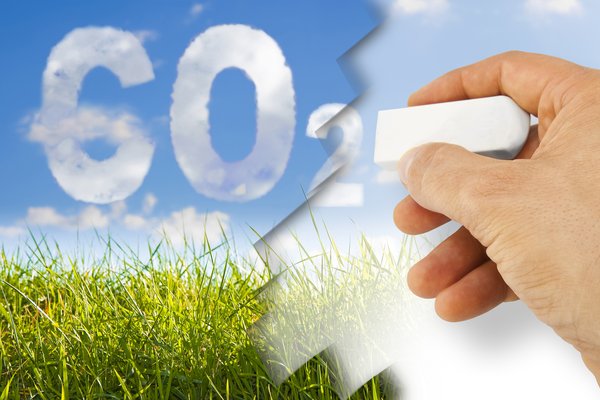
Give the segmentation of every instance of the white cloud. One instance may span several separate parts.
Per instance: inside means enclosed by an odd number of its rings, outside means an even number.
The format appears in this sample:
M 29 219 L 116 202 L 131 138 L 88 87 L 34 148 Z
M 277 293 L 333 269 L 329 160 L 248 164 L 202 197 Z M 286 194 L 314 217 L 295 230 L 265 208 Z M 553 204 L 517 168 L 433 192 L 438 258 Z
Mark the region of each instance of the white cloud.
M 141 43 L 132 33 L 108 27 L 102 28 L 88 27 L 73 30 L 51 50 L 43 77 L 43 102 L 40 110 L 33 119 L 28 136 L 30 140 L 43 144 L 53 176 L 64 190 L 75 199 L 90 203 L 105 204 L 124 199 L 139 188 L 150 167 L 154 146 L 140 120 L 129 112 L 98 107 L 78 106 L 78 98 L 81 86 L 88 72 L 98 66 L 103 66 L 115 74 L 123 87 L 138 85 L 155 79 L 151 62 Z M 117 147 L 115 154 L 104 160 L 93 160 L 82 148 L 84 142 L 101 138 Z
M 70 230 L 85 230 L 106 228 L 109 224 L 111 218 L 96 206 L 92 205 L 84 208 L 79 214 L 67 215 L 62 214 L 52 207 L 30 207 L 27 211 L 27 215 L 24 222 L 26 225 L 38 227 L 49 227 Z
M 397 171 L 379 170 L 375 177 L 375 182 L 379 184 L 401 184 Z
M 114 202 L 108 207 L 102 208 L 95 205 L 89 205 L 83 208 L 77 213 L 65 214 L 50 206 L 32 207 L 28 208 L 26 216 L 18 220 L 11 226 L 0 226 L 0 237 L 13 238 L 27 233 L 27 227 L 35 228 L 54 229 L 65 231 L 86 231 L 107 228 L 112 224 L 130 231 L 146 233 L 155 237 L 168 239 L 175 247 L 182 246 L 186 240 L 191 243 L 202 244 L 206 238 L 213 245 L 220 243 L 231 233 L 230 226 L 230 215 L 219 211 L 204 213 L 199 212 L 193 207 L 187 207 L 171 213 L 168 217 L 164 218 L 148 215 L 153 212 L 158 200 L 153 194 L 149 193 L 145 196 L 142 208 L 144 213 L 136 214 L 127 212 L 127 205 L 124 201 Z
M 85 230 L 97 228 L 104 228 L 109 225 L 110 219 L 102 210 L 95 206 L 88 206 L 82 210 L 77 219 L 77 227 L 82 230 Z
M 189 13 L 190 17 L 194 18 L 201 14 L 204 10 L 204 8 L 203 4 L 199 3 L 196 3 L 192 5 L 189 11 Z
M 34 117 L 28 137 L 31 140 L 51 146 L 56 146 L 67 138 L 81 142 L 98 139 L 104 139 L 113 145 L 144 135 L 141 125 L 141 121 L 135 116 L 126 112 L 106 109 L 102 107 L 82 106 L 74 113 L 65 118 L 61 118 L 59 122 L 51 127 L 42 123 Z
M 405 14 L 411 15 L 416 14 L 435 14 L 443 12 L 449 8 L 449 0 L 395 0 L 391 10 Z
M 581 12 L 583 8 L 580 0 L 526 0 L 525 7 L 529 11 L 536 14 L 542 14 L 546 13 L 567 15 L 565 14 L 575 14 Z
M 159 36 L 158 32 L 153 30 L 140 30 L 132 32 L 135 37 L 143 44 L 147 43 L 148 42 L 158 40 Z
M 364 190 L 362 184 L 340 183 L 334 181 L 327 184 L 312 197 L 309 201 L 312 206 L 317 207 L 361 207 L 364 203 Z
M 125 228 L 129 230 L 136 231 L 147 229 L 151 225 L 151 221 L 140 215 L 131 214 L 127 214 L 122 218 L 122 223 L 125 227 Z
M 157 229 L 157 233 L 166 238 L 175 246 L 180 246 L 184 244 L 184 240 L 198 244 L 202 244 L 206 236 L 210 244 L 219 243 L 223 238 L 223 233 L 227 234 L 229 231 L 230 216 L 222 212 L 199 213 L 194 207 L 187 207 L 180 211 L 174 212 L 166 219 L 162 221 Z
M 321 106 L 309 116 L 306 133 L 307 137 L 326 139 L 331 129 L 338 126 L 343 132 L 343 140 L 336 149 L 330 156 L 322 168 L 318 172 L 311 183 L 311 190 L 318 186 L 335 172 L 344 167 L 347 168 L 353 163 L 359 153 L 363 137 L 363 127 L 362 120 L 358 112 L 351 106 L 339 103 L 330 103 Z
M 0 236 L 9 237 L 16 237 L 27 232 L 27 227 L 36 228 L 52 228 L 62 230 L 75 231 L 73 230 L 86 231 L 93 229 L 102 229 L 108 227 L 111 220 L 116 218 L 114 207 L 110 213 L 106 213 L 101 209 L 94 205 L 89 205 L 80 210 L 78 213 L 70 214 L 64 214 L 51 207 L 45 206 L 28 208 L 25 217 L 18 220 L 11 226 L 0 226 Z M 120 201 L 115 207 L 119 208 L 123 206 Z
M 151 193 L 147 193 L 144 197 L 142 205 L 142 214 L 125 213 L 126 208 L 118 215 L 114 219 L 118 220 L 126 229 L 134 231 L 151 230 L 156 223 L 157 219 L 148 216 L 153 212 L 158 201 L 157 197 Z
M 17 226 L 0 226 L 0 237 L 13 238 L 20 236 L 26 233 L 26 231 L 23 227 Z
M 57 212 L 54 208 L 50 207 L 32 207 L 27 210 L 26 222 L 31 225 L 43 227 L 44 226 L 56 226 L 65 227 L 71 225 L 71 219 Z
M 241 202 L 256 199 L 268 193 L 284 174 L 293 144 L 295 127 L 295 95 L 292 79 L 292 73 L 278 44 L 265 32 L 242 25 L 221 25 L 210 28 L 194 39 L 180 60 L 178 67 L 178 76 L 172 92 L 171 123 L 172 141 L 177 162 L 196 191 L 212 199 Z M 213 148 L 211 142 L 208 107 L 212 82 L 217 75 L 226 68 L 242 69 L 255 84 L 257 124 L 256 142 L 252 151 L 245 159 L 235 162 L 225 162 Z
M 53 174 L 63 189 L 77 200 L 94 203 L 109 203 L 125 198 L 140 186 L 150 167 L 154 146 L 138 117 L 127 112 L 111 110 L 99 107 L 81 106 L 71 115 L 62 119 L 54 124 L 48 124 L 44 119 L 36 117 L 30 128 L 28 138 L 32 141 L 42 143 L 49 158 L 49 163 Z M 84 142 L 102 139 L 118 147 L 113 157 L 103 160 L 94 160 L 80 147 Z
M 111 218 L 114 219 L 119 219 L 127 210 L 127 206 L 126 201 L 122 200 L 110 204 L 111 212 Z
M 142 209 L 142 210 L 144 214 L 151 214 L 154 209 L 158 201 L 157 197 L 153 194 L 148 192 L 144 198 Z

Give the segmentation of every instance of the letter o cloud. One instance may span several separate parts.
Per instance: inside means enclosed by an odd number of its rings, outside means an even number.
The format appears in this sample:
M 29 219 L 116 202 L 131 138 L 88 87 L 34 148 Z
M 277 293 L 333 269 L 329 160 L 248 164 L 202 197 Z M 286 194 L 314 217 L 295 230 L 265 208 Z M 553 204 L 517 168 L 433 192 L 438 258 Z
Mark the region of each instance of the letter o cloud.
M 295 95 L 292 80 L 292 73 L 278 44 L 265 32 L 243 25 L 222 25 L 210 28 L 196 38 L 186 50 L 178 65 L 178 77 L 175 83 L 172 96 L 171 121 L 172 140 L 177 161 L 185 175 L 196 191 L 212 199 L 240 202 L 256 199 L 268 193 L 284 174 L 291 151 L 295 128 Z M 251 153 L 244 160 L 228 163 L 223 161 L 211 144 L 208 107 L 211 86 L 217 74 L 227 68 L 238 68 L 246 73 L 247 77 L 254 82 L 256 90 L 257 124 L 256 141 Z

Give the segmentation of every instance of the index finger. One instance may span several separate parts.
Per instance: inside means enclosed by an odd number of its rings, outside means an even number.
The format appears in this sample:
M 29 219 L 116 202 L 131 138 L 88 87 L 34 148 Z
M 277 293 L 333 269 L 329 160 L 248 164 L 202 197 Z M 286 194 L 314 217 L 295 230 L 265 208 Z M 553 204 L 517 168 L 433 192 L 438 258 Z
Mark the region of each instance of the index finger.
M 512 51 L 495 56 L 465 67 L 459 68 L 444 75 L 422 88 L 410 96 L 408 104 L 412 106 L 493 96 L 498 95 L 506 95 L 510 97 L 522 108 L 531 114 L 539 116 L 539 109 L 550 110 L 555 116 L 561 106 L 562 94 L 554 88 L 577 71 L 585 69 L 576 64 L 557 58 L 538 54 Z

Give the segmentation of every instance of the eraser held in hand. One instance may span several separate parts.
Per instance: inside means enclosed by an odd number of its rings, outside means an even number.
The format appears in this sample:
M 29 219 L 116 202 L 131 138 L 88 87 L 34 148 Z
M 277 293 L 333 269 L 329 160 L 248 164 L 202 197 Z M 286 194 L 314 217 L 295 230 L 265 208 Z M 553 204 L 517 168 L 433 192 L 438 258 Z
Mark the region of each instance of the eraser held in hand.
M 395 170 L 399 160 L 406 151 L 417 146 L 432 142 L 442 142 L 459 145 L 472 152 L 500 159 L 514 159 L 523 146 L 528 136 L 530 125 L 530 115 L 522 109 L 510 98 L 506 96 L 491 97 L 379 111 L 376 132 L 374 162 L 384 169 Z

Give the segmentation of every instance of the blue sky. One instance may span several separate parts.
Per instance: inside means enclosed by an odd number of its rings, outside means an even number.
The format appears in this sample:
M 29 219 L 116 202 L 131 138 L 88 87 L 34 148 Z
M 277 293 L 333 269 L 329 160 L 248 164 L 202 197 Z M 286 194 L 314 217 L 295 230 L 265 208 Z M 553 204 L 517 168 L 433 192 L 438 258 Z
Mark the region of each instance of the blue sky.
M 327 159 L 322 143 L 332 152 L 346 132 L 333 126 L 325 143 L 305 136 L 309 115 L 325 103 L 350 103 L 363 89 L 367 89 L 353 105 L 362 126 L 362 139 L 353 169 L 341 181 L 355 186 L 330 188 L 329 199 L 313 201 L 313 209 L 342 242 L 363 233 L 378 240 L 396 242 L 400 238 L 390 217 L 394 204 L 406 193 L 393 174 L 383 173 L 371 162 L 377 110 L 403 106 L 412 91 L 448 70 L 512 48 L 552 54 L 591 66 L 600 66 L 600 56 L 597 49 L 599 4 L 587 0 L 512 0 L 491 3 L 439 0 L 376 0 L 377 8 L 367 2 L 319 2 L 315 0 L 290 3 L 233 1 L 219 2 L 63 2 L 51 5 L 43 2 L 12 2 L 3 6 L 0 44 L 5 56 L 0 67 L 3 92 L 0 123 L 4 130 L 4 144 L 0 149 L 0 173 L 4 187 L 0 210 L 0 238 L 3 244 L 18 244 L 26 235 L 26 226 L 55 234 L 65 241 L 95 227 L 129 239 L 146 238 L 166 225 L 173 235 L 184 224 L 188 234 L 200 234 L 207 225 L 218 231 L 221 223 L 242 238 L 250 233 L 249 225 L 264 234 L 304 200 L 304 192 Z M 177 162 L 168 122 L 178 62 L 194 38 L 215 25 L 244 24 L 266 31 L 281 50 L 292 73 L 295 104 L 295 126 L 292 150 L 282 178 L 262 198 L 241 202 L 230 202 L 208 197 L 196 191 Z M 74 28 L 111 26 L 137 34 L 152 64 L 154 80 L 123 89 L 114 74 L 104 68 L 94 68 L 85 78 L 79 99 L 80 107 L 95 107 L 136 117 L 155 147 L 150 167 L 140 187 L 124 200 L 110 205 L 97 205 L 75 199 L 63 190 L 51 174 L 43 144 L 30 140 L 30 121 L 42 104 L 42 75 L 51 50 Z M 247 157 L 255 141 L 256 122 L 255 87 L 240 70 L 226 69 L 214 79 L 210 101 L 211 145 L 224 161 L 231 162 Z M 99 139 L 81 144 L 92 158 L 102 159 L 111 156 L 116 148 Z M 313 239 L 310 219 L 303 213 L 299 221 L 283 228 L 304 232 Z M 364 40 L 356 43 L 384 19 L 384 23 Z M 337 58 L 352 48 L 343 58 L 345 77 Z
M 6 242 L 16 240 L 27 225 L 46 231 L 69 234 L 79 225 L 80 231 L 95 225 L 115 231 L 135 226 L 139 229 L 128 229 L 143 234 L 153 229 L 158 223 L 183 210 L 200 220 L 203 214 L 217 212 L 227 215 L 227 224 L 242 228 L 249 225 L 263 232 L 271 228 L 302 201 L 316 172 L 327 159 L 319 140 L 306 137 L 305 132 L 310 113 L 325 103 L 347 103 L 357 95 L 337 65 L 337 58 L 376 24 L 372 8 L 361 2 L 346 4 L 306 1 L 283 4 L 275 1 L 253 2 L 244 1 L 168 2 L 154 1 L 52 2 L 25 2 L 5 3 L 1 14 L 3 62 L 0 68 L 0 79 L 3 90 L 0 117 L 4 142 L 0 150 L 0 174 L 4 188 L 0 210 L 0 233 Z M 292 73 L 295 96 L 295 126 L 293 147 L 283 176 L 272 189 L 258 199 L 238 203 L 209 198 L 195 191 L 176 162 L 169 126 L 169 115 L 179 59 L 195 37 L 207 29 L 222 24 L 244 24 L 264 31 L 278 44 Z M 140 38 L 153 66 L 155 79 L 143 84 L 123 89 L 114 74 L 104 68 L 95 68 L 85 77 L 79 99 L 79 107 L 91 106 L 135 116 L 155 146 L 150 168 L 141 186 L 123 202 L 110 205 L 96 205 L 76 200 L 63 190 L 51 174 L 43 146 L 28 139 L 29 123 L 42 104 L 42 76 L 50 52 L 72 29 L 92 26 L 99 27 L 110 26 L 132 32 Z M 242 159 L 249 154 L 255 141 L 256 119 L 254 86 L 239 69 L 226 69 L 214 80 L 210 101 L 211 144 L 225 162 Z M 112 155 L 116 148 L 100 138 L 83 143 L 82 147 L 93 158 L 100 160 Z

